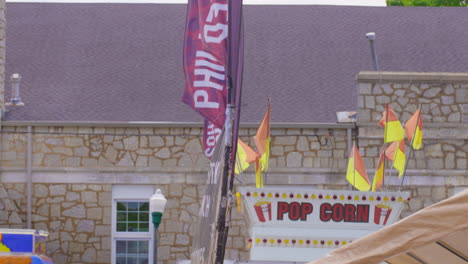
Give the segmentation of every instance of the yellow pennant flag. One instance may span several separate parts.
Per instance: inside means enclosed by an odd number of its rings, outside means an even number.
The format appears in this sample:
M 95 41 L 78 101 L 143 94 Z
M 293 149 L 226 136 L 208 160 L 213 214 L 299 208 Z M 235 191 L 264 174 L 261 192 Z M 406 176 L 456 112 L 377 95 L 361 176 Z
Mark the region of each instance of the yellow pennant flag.
M 398 142 L 394 142 L 386 149 L 385 154 L 386 158 L 392 161 L 393 161 L 393 166 L 399 173 L 399 177 L 403 176 L 406 160 L 405 149 L 405 145 L 404 140 L 402 140 Z
M 410 118 L 406 123 L 405 126 L 405 130 L 409 141 L 412 142 L 412 148 L 416 150 L 420 150 L 422 143 L 423 132 L 423 128 L 422 115 L 420 109 L 418 109 Z
M 236 158 L 235 169 L 235 174 L 239 174 L 245 170 L 249 167 L 251 163 L 258 159 L 259 155 L 256 152 L 240 139 L 238 139 L 237 148 Z
M 389 105 L 386 105 L 386 109 L 383 113 L 383 115 L 379 123 L 380 126 L 385 127 L 384 134 L 384 143 L 392 142 L 397 141 L 404 139 L 404 136 L 405 132 L 396 114 Z
M 348 182 L 360 191 L 369 191 L 371 187 L 370 182 L 368 177 L 362 160 L 358 150 L 356 146 L 353 146 L 349 158 L 347 171 L 346 178 Z
M 264 179 L 262 174 L 261 171 L 260 159 L 257 159 L 255 165 L 255 169 L 256 183 L 256 187 L 259 188 L 263 188 L 264 186 Z
M 394 142 L 398 144 L 397 145 L 393 161 L 393 166 L 399 173 L 399 177 L 400 179 L 403 175 L 405 167 L 406 160 L 405 149 L 405 144 L 404 140 L 399 141 L 401 142 Z
M 380 190 L 384 182 L 385 166 L 384 162 L 385 154 L 384 149 L 382 149 L 378 162 L 378 164 L 375 173 L 372 186 L 372 191 L 376 191 Z

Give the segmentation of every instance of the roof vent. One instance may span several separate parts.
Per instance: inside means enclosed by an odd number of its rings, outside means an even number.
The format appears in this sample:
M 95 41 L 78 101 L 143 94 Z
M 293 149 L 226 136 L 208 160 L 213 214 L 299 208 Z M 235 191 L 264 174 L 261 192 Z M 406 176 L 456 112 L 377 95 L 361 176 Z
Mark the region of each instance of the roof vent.
M 357 122 L 358 117 L 358 113 L 354 111 L 338 111 L 340 112 L 336 112 L 338 123 L 346 123 Z
M 10 102 L 8 103 L 6 103 L 6 105 L 13 106 L 24 106 L 24 104 L 21 100 L 20 95 L 20 87 L 21 75 L 17 73 L 15 73 L 11 75 L 10 79 L 12 84 L 11 97 Z
M 370 32 L 366 34 L 366 36 L 369 41 L 374 64 L 374 70 L 376 71 L 380 71 L 380 69 L 377 56 L 375 45 L 376 36 L 375 32 Z

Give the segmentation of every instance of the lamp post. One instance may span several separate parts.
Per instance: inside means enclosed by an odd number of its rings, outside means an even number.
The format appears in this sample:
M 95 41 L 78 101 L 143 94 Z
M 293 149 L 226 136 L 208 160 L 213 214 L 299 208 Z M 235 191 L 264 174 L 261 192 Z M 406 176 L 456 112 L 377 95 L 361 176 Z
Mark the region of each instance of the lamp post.
M 154 226 L 154 230 L 153 237 L 154 238 L 153 249 L 154 254 L 153 259 L 153 264 L 157 264 L 157 245 L 158 229 L 165 207 L 167 201 L 160 189 L 157 189 L 155 193 L 151 196 L 150 201 L 150 209 L 152 216 L 152 221 Z

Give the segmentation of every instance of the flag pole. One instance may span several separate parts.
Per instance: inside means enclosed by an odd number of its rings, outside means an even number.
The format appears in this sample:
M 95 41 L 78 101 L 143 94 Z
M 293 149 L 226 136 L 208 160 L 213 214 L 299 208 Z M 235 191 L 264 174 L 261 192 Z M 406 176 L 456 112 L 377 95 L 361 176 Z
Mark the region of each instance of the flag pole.
M 404 181 L 406 174 L 406 172 L 410 157 L 413 151 L 413 143 L 415 138 L 416 132 L 418 128 L 421 112 L 421 106 L 419 103 L 418 110 L 419 110 L 417 118 L 416 125 L 414 130 L 412 139 L 410 145 L 409 155 L 407 156 L 403 172 L 401 183 L 399 187 L 399 191 L 401 191 Z
M 236 0 L 240 2 L 240 10 L 236 10 L 239 14 L 237 29 L 236 31 L 239 35 L 235 37 L 236 43 L 237 54 L 235 63 L 236 67 L 236 80 L 233 81 L 233 47 L 232 43 L 233 35 L 233 21 L 235 21 L 232 10 L 233 5 L 232 1 L 228 1 L 228 25 L 227 48 L 227 101 L 225 131 L 226 129 L 225 165 L 223 171 L 223 180 L 221 188 L 221 200 L 217 225 L 218 234 L 216 251 L 215 264 L 224 264 L 225 250 L 229 229 L 230 212 L 232 199 L 232 193 L 234 182 L 234 170 L 237 148 L 237 143 L 239 124 L 240 111 L 241 83 L 241 77 L 238 73 L 240 52 L 240 48 L 244 44 L 240 41 L 241 35 L 240 31 L 242 24 L 241 20 L 242 14 L 242 0 Z M 233 120 L 232 115 L 234 103 L 235 105 L 235 115 Z M 233 94 L 235 91 L 235 100 L 233 103 Z M 237 86 L 233 89 L 234 81 Z
M 385 104 L 385 117 L 384 136 L 384 149 L 385 147 L 384 154 L 384 169 L 387 165 L 386 158 L 385 156 L 385 153 L 387 146 L 386 140 L 387 136 L 387 131 L 388 113 L 388 104 Z M 389 184 L 388 180 L 387 183 L 386 185 L 385 180 L 385 178 L 388 178 L 385 175 L 385 168 L 384 171 L 384 178 L 383 183 L 384 185 L 382 189 L 388 190 L 387 189 L 387 184 Z M 392 168 L 391 166 L 389 173 L 388 179 L 389 181 L 390 180 L 392 172 Z

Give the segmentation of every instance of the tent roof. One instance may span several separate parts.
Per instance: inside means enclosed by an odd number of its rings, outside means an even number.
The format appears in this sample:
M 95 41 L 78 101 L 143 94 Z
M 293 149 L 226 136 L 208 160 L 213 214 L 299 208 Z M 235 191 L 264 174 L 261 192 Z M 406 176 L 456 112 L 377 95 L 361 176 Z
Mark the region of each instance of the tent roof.
M 428 207 L 394 224 L 329 253 L 324 257 L 309 264 L 375 264 L 379 263 L 398 264 L 468 264 L 468 190 L 465 191 L 448 199 Z

